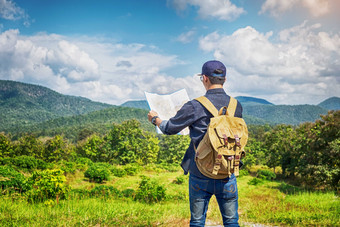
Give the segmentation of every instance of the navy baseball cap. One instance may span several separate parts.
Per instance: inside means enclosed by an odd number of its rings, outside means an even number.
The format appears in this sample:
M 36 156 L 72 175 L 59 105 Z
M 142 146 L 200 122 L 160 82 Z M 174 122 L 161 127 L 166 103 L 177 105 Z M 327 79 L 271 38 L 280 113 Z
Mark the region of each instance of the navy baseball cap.
M 197 75 L 200 76 L 205 75 L 211 77 L 225 77 L 226 75 L 226 68 L 222 62 L 215 60 L 210 60 L 212 61 L 207 61 L 207 62 L 203 64 L 202 69 L 202 73 Z

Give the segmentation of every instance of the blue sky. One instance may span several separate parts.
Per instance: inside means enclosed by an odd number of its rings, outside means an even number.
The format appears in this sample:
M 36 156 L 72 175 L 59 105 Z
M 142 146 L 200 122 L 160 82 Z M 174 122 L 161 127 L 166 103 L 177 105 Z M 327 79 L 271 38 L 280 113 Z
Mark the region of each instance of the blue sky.
M 235 96 L 251 96 L 265 99 L 276 104 L 317 104 L 327 98 L 340 95 L 340 17 L 338 13 L 340 9 L 340 1 L 336 0 L 148 0 L 57 0 L 0 0 L 0 79 L 12 80 L 42 85 L 64 94 L 87 97 L 93 100 L 114 104 L 120 104 L 126 101 L 144 99 L 144 91 L 166 94 L 185 88 L 192 99 L 205 93 L 199 78 L 194 75 L 200 72 L 202 64 L 207 60 L 218 59 L 227 66 L 227 81 L 224 87 L 228 94 Z

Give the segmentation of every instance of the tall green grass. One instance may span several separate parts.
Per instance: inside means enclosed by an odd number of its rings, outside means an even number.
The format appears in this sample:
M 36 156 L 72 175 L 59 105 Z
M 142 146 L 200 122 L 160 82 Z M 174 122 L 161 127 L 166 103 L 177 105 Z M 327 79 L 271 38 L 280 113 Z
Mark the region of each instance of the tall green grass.
M 138 176 L 127 176 L 123 178 L 111 176 L 109 181 L 104 185 L 111 185 L 122 191 L 129 188 L 136 190 L 141 179 L 139 175 L 145 175 L 153 178 L 166 187 L 167 199 L 159 203 L 148 204 L 135 201 L 131 198 L 123 197 L 119 198 L 107 197 L 86 198 L 80 199 L 70 193 L 69 199 L 47 205 L 42 203 L 30 204 L 20 195 L 0 196 L 0 226 L 159 226 L 188 226 L 190 215 L 188 197 L 188 179 L 185 175 L 183 184 L 174 184 L 175 179 L 182 175 L 182 171 L 170 172 L 145 168 Z M 279 226 L 339 226 L 340 220 L 340 204 L 339 199 L 334 192 L 315 192 L 303 190 L 278 181 L 266 181 L 258 185 L 249 185 L 248 182 L 254 178 L 250 176 L 245 176 L 238 179 L 240 225 L 247 226 L 256 223 Z M 81 171 L 68 176 L 68 182 L 72 188 L 83 189 L 90 189 L 98 185 L 84 179 Z M 210 224 L 221 225 L 221 216 L 215 198 L 213 198 L 209 206 L 207 218 Z

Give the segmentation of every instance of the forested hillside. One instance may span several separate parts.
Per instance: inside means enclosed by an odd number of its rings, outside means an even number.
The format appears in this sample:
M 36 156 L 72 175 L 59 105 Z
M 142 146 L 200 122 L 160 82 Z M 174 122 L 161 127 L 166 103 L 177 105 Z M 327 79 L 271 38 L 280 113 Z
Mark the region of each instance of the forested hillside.
M 82 97 L 69 96 L 60 94 L 45 87 L 17 82 L 0 80 L 0 131 L 7 130 L 8 128 L 19 127 L 26 125 L 42 122 L 64 116 L 69 116 L 83 114 L 110 107 L 113 105 L 96 102 L 90 100 Z
M 244 107 L 244 114 L 253 116 L 270 122 L 274 124 L 290 124 L 297 125 L 304 122 L 312 122 L 320 118 L 320 114 L 321 115 L 327 114 L 327 110 L 321 107 L 312 105 L 253 105 Z
M 318 106 L 319 106 L 326 109 L 331 110 L 340 110 L 340 98 L 338 97 L 332 97 L 328 99 L 323 101 L 324 102 L 319 103 Z

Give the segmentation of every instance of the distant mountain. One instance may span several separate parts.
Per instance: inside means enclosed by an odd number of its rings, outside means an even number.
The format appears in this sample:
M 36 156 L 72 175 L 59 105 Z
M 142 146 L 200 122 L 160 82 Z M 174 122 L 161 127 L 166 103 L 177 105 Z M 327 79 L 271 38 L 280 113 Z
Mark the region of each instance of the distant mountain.
M 244 114 L 259 118 L 274 124 L 291 124 L 296 125 L 305 122 L 314 122 L 315 120 L 320 118 L 320 115 L 325 115 L 328 111 L 320 106 L 310 105 L 253 105 L 244 107 Z
M 340 98 L 338 97 L 331 97 L 320 103 L 317 105 L 319 106 L 326 109 L 331 110 L 340 110 Z
M 257 98 L 251 97 L 241 96 L 237 96 L 239 97 L 234 97 L 244 106 L 253 105 L 257 105 L 261 104 L 266 105 L 275 105 L 271 103 L 264 99 Z M 128 107 L 132 107 L 137 108 L 150 110 L 148 104 L 146 100 L 139 100 L 137 101 L 128 101 L 122 104 L 121 105 L 121 106 Z
M 149 110 L 149 106 L 146 100 L 135 100 L 133 101 L 128 101 L 120 105 L 120 106 L 127 107 L 137 108 Z
M 243 106 L 264 104 L 262 105 L 275 105 L 271 103 L 264 99 L 256 98 L 252 97 L 240 96 L 236 96 L 238 97 L 235 97 L 242 105 Z
M 83 114 L 98 110 L 104 109 L 112 106 L 112 105 L 96 102 L 90 100 L 82 97 L 63 95 L 45 87 L 41 86 L 12 81 L 0 80 L 0 131 L 10 127 L 14 127 L 18 125 L 32 124 L 42 122 L 64 116 L 69 116 Z
M 308 121 L 312 122 L 319 118 L 321 114 L 322 115 L 327 114 L 327 109 L 320 106 L 312 105 L 275 105 L 271 103 L 264 99 L 257 98 L 251 97 L 239 96 L 235 98 L 242 104 L 244 113 L 243 111 L 244 118 L 247 124 L 291 124 L 296 125 Z M 127 107 L 132 107 L 149 110 L 149 107 L 146 100 L 141 100 L 137 101 L 128 101 L 121 105 Z

